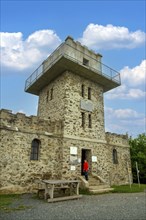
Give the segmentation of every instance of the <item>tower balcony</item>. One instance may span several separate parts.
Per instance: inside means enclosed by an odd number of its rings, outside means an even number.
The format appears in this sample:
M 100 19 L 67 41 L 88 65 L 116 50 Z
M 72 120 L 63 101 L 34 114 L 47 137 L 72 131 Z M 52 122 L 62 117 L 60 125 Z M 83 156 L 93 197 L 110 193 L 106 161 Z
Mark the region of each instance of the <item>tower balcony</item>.
M 75 42 L 71 37 L 67 37 L 67 39 L 34 71 L 26 81 L 25 86 L 25 91 L 32 94 L 39 95 L 41 89 L 47 85 L 53 80 L 66 71 L 71 71 L 71 72 L 81 76 L 95 82 L 95 83 L 99 84 L 103 87 L 103 91 L 106 92 L 114 88 L 115 88 L 121 84 L 120 73 L 119 73 L 101 62 L 101 55 L 94 52 L 86 47 L 81 45 L 79 42 Z

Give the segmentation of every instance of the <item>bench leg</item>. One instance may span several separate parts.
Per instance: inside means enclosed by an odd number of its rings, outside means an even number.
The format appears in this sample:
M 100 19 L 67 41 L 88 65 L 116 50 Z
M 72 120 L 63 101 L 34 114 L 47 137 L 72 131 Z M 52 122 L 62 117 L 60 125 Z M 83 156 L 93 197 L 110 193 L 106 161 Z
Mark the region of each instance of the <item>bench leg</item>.
M 49 190 L 50 199 L 53 199 L 54 197 L 54 185 L 52 185 Z
M 46 184 L 45 185 L 45 192 L 44 196 L 45 200 L 47 199 L 47 195 L 49 192 L 49 191 Z
M 76 194 L 79 195 L 79 183 L 77 183 L 77 184 L 76 188 L 77 186 L 76 190 Z

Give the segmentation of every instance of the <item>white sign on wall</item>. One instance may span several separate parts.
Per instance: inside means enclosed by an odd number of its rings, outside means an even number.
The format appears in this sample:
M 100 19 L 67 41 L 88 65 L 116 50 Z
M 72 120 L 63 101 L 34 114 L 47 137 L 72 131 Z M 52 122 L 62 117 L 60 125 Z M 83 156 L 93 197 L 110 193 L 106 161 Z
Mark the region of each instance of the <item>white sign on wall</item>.
M 78 163 L 77 155 L 70 155 L 70 164 L 73 165 L 77 165 Z
M 70 168 L 73 172 L 76 168 L 75 166 L 71 166 Z
M 92 162 L 97 162 L 97 156 L 92 156 Z
M 78 158 L 78 163 L 81 163 L 81 158 Z
M 70 154 L 73 155 L 77 155 L 77 147 L 70 147 Z

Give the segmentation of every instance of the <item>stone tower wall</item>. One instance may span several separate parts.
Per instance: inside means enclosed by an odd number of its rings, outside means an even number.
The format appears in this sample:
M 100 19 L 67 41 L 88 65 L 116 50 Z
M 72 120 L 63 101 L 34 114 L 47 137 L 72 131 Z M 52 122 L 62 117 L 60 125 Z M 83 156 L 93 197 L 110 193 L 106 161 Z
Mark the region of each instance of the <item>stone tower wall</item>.
M 39 95 L 38 115 L 38 116 L 43 119 L 56 120 L 64 120 L 64 114 L 65 108 L 64 110 L 65 104 L 65 84 L 66 82 L 64 76 L 66 75 L 64 74 L 60 76 L 55 80 L 50 83 L 43 89 L 41 91 Z M 51 92 L 52 94 L 52 99 L 51 96 Z
M 101 140 L 105 140 L 104 123 L 103 95 L 103 90 L 101 86 L 97 84 L 82 77 L 73 74 L 73 73 L 67 71 L 59 77 L 42 90 L 39 96 L 39 100 L 38 115 L 41 118 L 53 120 L 62 120 L 64 125 L 64 130 L 63 132 L 65 136 L 73 136 L 86 137 L 90 138 L 95 139 L 97 138 Z M 86 105 L 87 101 L 93 108 L 91 112 L 85 109 L 85 110 L 81 108 L 81 101 L 85 102 Z M 81 116 L 81 112 L 85 112 L 85 125 L 84 130 L 81 125 L 82 120 Z M 85 91 L 85 96 L 84 99 L 81 95 L 81 87 L 84 83 Z M 92 126 L 90 129 L 88 126 L 89 121 L 88 120 L 88 115 L 91 114 L 92 122 Z M 92 88 L 91 89 L 91 100 L 88 100 L 88 87 Z M 53 87 L 53 97 L 50 101 L 51 90 Z M 46 98 L 49 93 L 49 99 Z

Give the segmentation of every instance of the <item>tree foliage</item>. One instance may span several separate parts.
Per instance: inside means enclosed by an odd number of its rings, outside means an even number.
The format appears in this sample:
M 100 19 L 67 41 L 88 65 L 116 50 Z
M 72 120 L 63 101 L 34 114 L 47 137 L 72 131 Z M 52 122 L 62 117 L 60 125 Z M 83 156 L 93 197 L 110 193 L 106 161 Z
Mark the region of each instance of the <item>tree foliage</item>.
M 146 134 L 139 134 L 137 138 L 134 139 L 130 138 L 129 140 L 131 156 L 132 169 L 133 177 L 133 182 L 137 183 L 138 182 L 136 166 L 136 161 L 138 165 L 139 175 L 140 183 L 146 183 Z

